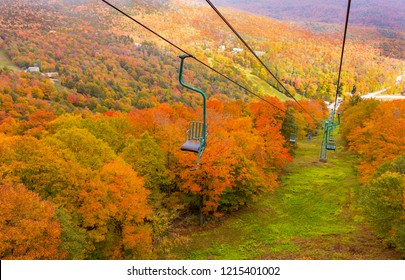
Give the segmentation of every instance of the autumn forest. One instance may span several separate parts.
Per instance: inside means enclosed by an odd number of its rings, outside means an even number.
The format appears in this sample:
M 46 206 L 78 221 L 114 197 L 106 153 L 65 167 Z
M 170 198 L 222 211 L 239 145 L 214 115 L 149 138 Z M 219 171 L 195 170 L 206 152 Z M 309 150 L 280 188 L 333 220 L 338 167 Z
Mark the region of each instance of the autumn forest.
M 195 170 L 197 155 L 180 150 L 190 122 L 202 120 L 202 96 L 181 86 L 178 81 L 180 58 L 177 50 L 99 1 L 59 0 L 0 0 L 0 259 L 175 259 L 183 257 L 181 250 L 193 236 L 184 229 L 209 230 L 231 219 L 283 186 L 281 182 L 299 153 L 300 141 L 322 136 L 323 127 L 331 112 L 327 105 L 335 100 L 341 45 L 342 25 L 300 24 L 268 18 L 228 8 L 220 8 L 296 100 L 287 97 L 277 83 L 203 1 L 111 1 L 145 24 L 190 52 L 196 57 L 260 96 L 259 98 L 191 59 L 185 65 L 184 80 L 207 93 L 208 141 L 199 168 Z M 383 247 L 405 255 L 405 99 L 386 102 L 361 98 L 366 94 L 384 89 L 389 96 L 404 95 L 405 66 L 404 31 L 353 25 L 349 33 L 339 94 L 343 101 L 338 110 L 342 123 L 335 132 L 339 147 L 335 153 L 346 152 L 355 158 L 352 163 L 360 189 L 354 197 L 362 224 L 367 225 Z M 289 140 L 298 126 L 297 145 Z

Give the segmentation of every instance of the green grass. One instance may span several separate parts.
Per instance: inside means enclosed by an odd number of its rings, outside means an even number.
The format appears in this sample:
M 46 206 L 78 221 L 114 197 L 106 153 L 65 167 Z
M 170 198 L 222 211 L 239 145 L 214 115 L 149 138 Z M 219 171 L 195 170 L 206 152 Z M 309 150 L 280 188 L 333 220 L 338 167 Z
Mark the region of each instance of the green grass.
M 246 70 L 244 70 L 246 76 L 249 81 L 252 82 L 257 89 L 257 92 L 254 92 L 260 95 L 262 97 L 270 96 L 274 96 L 278 98 L 282 101 L 285 101 L 289 99 L 288 97 L 276 90 L 263 80 L 256 76 L 252 74 L 251 74 Z
M 358 195 L 360 186 L 357 180 L 354 168 L 357 159 L 341 148 L 336 152 L 328 152 L 328 163 L 319 163 L 319 155 L 320 139 L 315 139 L 311 141 L 301 140 L 297 152 L 295 161 L 288 167 L 286 175 L 282 177 L 280 187 L 273 192 L 266 195 L 253 205 L 221 221 L 216 225 L 208 224 L 201 228 L 196 227 L 188 229 L 187 237 L 189 241 L 186 245 L 176 249 L 175 253 L 179 259 L 360 259 L 394 259 L 399 258 L 398 254 L 383 247 L 381 242 L 373 235 L 363 223 L 363 219 L 358 209 Z
M 3 50 L 0 50 L 0 68 L 2 68 L 6 66 L 11 69 L 15 71 L 20 71 L 20 69 L 11 61 Z
M 248 69 L 244 68 L 240 65 L 234 65 L 234 67 L 238 68 L 239 71 L 244 74 L 247 80 L 253 84 L 255 88 L 247 88 L 250 90 L 254 93 L 261 97 L 265 97 L 270 96 L 276 97 L 281 101 L 283 102 L 287 100 L 292 100 L 284 94 L 280 92 L 273 87 L 268 84 L 268 83 L 257 76 L 251 73 L 251 69 Z M 306 98 L 304 98 L 298 94 L 294 97 L 298 100 L 301 100 Z M 213 66 L 213 60 L 212 58 L 208 58 L 209 64 Z M 246 94 L 250 95 L 249 93 Z
M 251 74 L 250 70 L 241 68 L 238 69 L 243 72 L 245 72 L 244 73 L 249 81 L 252 82 L 257 89 L 257 92 L 254 93 L 256 93 L 263 97 L 270 96 L 274 96 L 281 100 L 283 102 L 287 100 L 292 100 L 284 94 L 278 91 L 271 86 L 265 81 L 258 77 L 258 76 Z M 295 98 L 298 100 L 304 99 L 299 95 L 298 94 Z

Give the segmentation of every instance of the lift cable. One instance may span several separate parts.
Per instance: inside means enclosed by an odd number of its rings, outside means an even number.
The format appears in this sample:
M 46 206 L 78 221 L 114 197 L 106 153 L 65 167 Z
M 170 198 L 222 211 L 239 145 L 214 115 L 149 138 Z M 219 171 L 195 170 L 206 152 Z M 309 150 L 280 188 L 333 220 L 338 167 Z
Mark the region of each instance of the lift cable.
M 349 19 L 351 3 L 351 0 L 348 0 L 348 4 L 346 16 L 345 26 L 342 46 L 340 62 L 336 92 L 335 97 L 335 101 L 333 110 L 331 113 L 330 120 L 325 122 L 324 127 L 324 132 L 321 146 L 320 155 L 320 162 L 327 162 L 327 151 L 332 150 L 336 151 L 336 145 L 335 140 L 333 136 L 333 132 L 334 128 L 340 125 L 340 114 L 338 114 L 338 119 L 337 123 L 334 122 L 335 114 L 337 107 L 337 99 L 339 94 L 340 88 L 340 82 L 344 53 L 346 38 Z
M 305 112 L 312 117 L 305 109 L 295 98 L 286 88 L 281 82 L 271 71 L 259 57 L 254 51 L 240 35 L 224 16 L 221 13 L 216 7 L 210 0 L 206 0 L 206 1 L 217 14 L 232 31 L 239 39 L 245 46 L 256 58 L 260 63 L 267 71 L 277 82 L 284 90 L 284 94 L 288 97 L 293 99 L 304 111 Z M 274 88 L 279 91 L 277 88 L 270 84 L 268 85 L 270 85 Z
M 190 53 L 175 44 L 162 36 L 156 32 L 140 22 L 134 18 L 118 8 L 112 4 L 105 0 L 101 0 L 105 3 L 120 13 L 133 21 L 166 42 L 178 50 L 191 57 L 198 62 L 209 69 L 236 85 L 240 87 L 240 88 L 253 95 L 272 106 L 273 108 L 278 109 L 278 110 L 287 114 L 291 114 L 285 110 L 275 105 L 259 95 L 253 92 L 244 86 L 233 80 L 227 76 L 223 74 L 214 68 L 205 63 L 199 59 L 195 57 Z
M 338 75 L 337 87 L 335 97 L 334 108 L 334 112 L 336 112 L 337 104 L 337 99 L 339 94 L 340 88 L 340 83 L 342 67 L 344 54 L 346 40 L 348 24 L 349 20 L 350 10 L 351 4 L 351 0 L 348 0 L 348 5 L 347 9 L 345 26 L 341 54 L 339 70 Z

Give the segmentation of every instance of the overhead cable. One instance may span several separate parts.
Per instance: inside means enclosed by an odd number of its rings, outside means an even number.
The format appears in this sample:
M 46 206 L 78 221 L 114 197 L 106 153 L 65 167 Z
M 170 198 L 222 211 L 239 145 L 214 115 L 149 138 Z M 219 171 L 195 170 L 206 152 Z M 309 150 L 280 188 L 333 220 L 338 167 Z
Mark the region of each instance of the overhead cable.
M 111 7 L 120 13 L 133 21 L 164 41 L 183 53 L 188 55 L 201 64 L 216 73 L 239 87 L 249 93 L 255 96 L 270 105 L 274 108 L 277 109 L 282 112 L 289 114 L 287 111 L 273 104 L 259 95 L 253 92 L 244 86 L 233 80 L 227 76 L 223 74 L 214 68 L 205 63 L 177 45 L 156 32 L 142 23 L 126 13 L 112 4 L 105 0 L 102 0 L 103 2 Z
M 348 0 L 348 4 L 346 16 L 345 26 L 343 39 L 342 46 L 340 62 L 339 70 L 338 75 L 337 87 L 335 97 L 334 108 L 334 112 L 336 112 L 337 104 L 337 100 L 339 93 L 340 87 L 340 83 L 342 67 L 344 54 L 346 40 L 348 24 L 349 20 L 350 10 L 351 4 L 351 0 Z
M 210 0 L 206 0 L 206 1 L 217 14 L 232 31 L 239 39 L 245 46 L 255 57 L 260 63 L 267 71 L 277 82 L 284 90 L 284 94 L 288 97 L 293 99 L 304 111 L 310 115 L 305 109 L 296 99 L 287 89 L 281 82 L 272 72 L 268 67 L 259 57 L 255 52 L 247 43 L 235 29 Z M 273 86 L 270 84 L 273 88 L 278 89 Z

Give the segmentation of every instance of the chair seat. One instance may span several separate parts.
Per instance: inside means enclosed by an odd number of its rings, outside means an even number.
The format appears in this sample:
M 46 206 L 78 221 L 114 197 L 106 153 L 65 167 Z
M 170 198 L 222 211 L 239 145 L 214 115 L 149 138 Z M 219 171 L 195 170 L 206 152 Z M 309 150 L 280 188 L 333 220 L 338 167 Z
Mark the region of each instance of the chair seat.
M 191 152 L 198 153 L 200 146 L 200 142 L 190 141 L 192 140 L 188 140 L 182 145 L 181 150 L 183 151 L 187 151 Z

